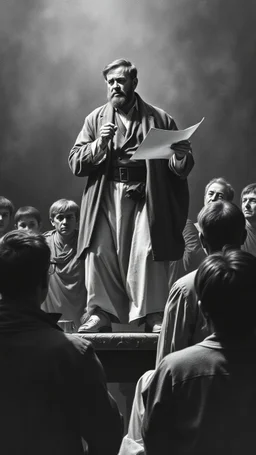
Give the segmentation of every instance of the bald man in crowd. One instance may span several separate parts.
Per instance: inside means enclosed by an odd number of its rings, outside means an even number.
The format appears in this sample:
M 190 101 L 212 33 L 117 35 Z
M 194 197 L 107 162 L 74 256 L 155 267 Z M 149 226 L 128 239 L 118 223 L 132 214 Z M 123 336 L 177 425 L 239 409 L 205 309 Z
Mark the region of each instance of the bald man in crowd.
M 162 110 L 143 101 L 136 91 L 138 82 L 137 69 L 129 60 L 119 59 L 107 65 L 103 71 L 107 89 L 108 103 L 96 109 L 86 117 L 84 125 L 69 155 L 69 164 L 72 171 L 77 177 L 88 177 L 82 200 L 78 244 L 78 255 L 85 260 L 85 282 L 88 294 L 87 305 L 87 317 L 78 331 L 83 332 L 98 332 L 111 331 L 111 322 L 146 322 L 147 331 L 160 332 L 164 308 L 169 290 L 170 261 L 177 261 L 182 258 L 184 250 L 184 240 L 182 234 L 186 222 L 189 204 L 187 177 L 194 164 L 189 141 L 182 141 L 171 145 L 173 153 L 170 159 L 143 160 L 135 161 L 131 160 L 134 153 L 152 128 L 171 130 L 177 130 L 176 123 L 171 116 Z

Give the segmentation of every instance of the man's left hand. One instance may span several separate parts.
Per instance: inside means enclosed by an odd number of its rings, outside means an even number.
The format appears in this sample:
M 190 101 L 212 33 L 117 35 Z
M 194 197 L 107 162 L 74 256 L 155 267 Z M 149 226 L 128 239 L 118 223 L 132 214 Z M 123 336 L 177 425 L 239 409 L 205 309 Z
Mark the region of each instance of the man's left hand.
M 176 158 L 180 160 L 187 156 L 188 154 L 191 150 L 191 145 L 190 141 L 186 140 L 184 140 L 179 142 L 178 142 L 171 145 L 171 149 L 174 150 Z

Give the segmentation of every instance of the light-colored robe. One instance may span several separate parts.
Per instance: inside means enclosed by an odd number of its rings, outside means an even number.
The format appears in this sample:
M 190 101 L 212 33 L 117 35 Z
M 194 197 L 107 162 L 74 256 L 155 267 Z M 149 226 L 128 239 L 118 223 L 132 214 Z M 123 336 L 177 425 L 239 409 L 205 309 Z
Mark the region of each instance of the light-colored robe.
M 80 324 L 80 319 L 85 310 L 86 304 L 86 289 L 84 283 L 84 261 L 79 260 L 76 254 L 77 236 L 77 232 L 76 232 L 72 243 L 69 249 L 63 251 L 57 232 L 55 230 L 44 233 L 48 245 L 51 251 L 51 260 L 57 264 L 52 266 L 54 273 L 49 275 L 49 288 L 47 297 L 42 305 L 42 309 L 47 312 L 61 313 L 62 315 L 61 320 L 73 320 L 77 328 Z

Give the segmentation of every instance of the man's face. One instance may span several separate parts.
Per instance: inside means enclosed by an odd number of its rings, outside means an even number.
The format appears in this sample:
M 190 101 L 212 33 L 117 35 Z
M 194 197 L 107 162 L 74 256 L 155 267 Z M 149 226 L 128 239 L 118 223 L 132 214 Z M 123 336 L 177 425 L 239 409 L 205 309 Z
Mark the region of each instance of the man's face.
M 244 194 L 242 200 L 242 211 L 247 221 L 248 221 L 251 223 L 256 223 L 256 193 L 255 193 L 251 192 L 253 193 Z
M 77 221 L 75 213 L 72 211 L 67 211 L 56 214 L 52 220 L 51 218 L 51 223 L 56 230 L 61 236 L 66 237 L 70 236 L 75 230 L 77 227 Z
M 34 217 L 29 215 L 25 215 L 20 218 L 16 226 L 18 230 L 23 230 L 33 232 L 37 234 L 41 232 L 40 231 L 41 226 L 38 222 Z
M 125 67 L 119 67 L 112 70 L 110 70 L 106 77 L 106 79 L 108 90 L 108 99 L 111 103 L 114 108 L 119 108 L 121 109 L 127 105 L 131 102 L 134 96 L 134 91 L 136 87 L 137 83 L 137 79 L 132 79 L 127 71 Z
M 208 189 L 207 193 L 205 194 L 204 201 L 204 205 L 206 205 L 212 202 L 216 202 L 218 200 L 227 200 L 227 194 L 226 189 L 224 185 L 220 183 L 213 183 Z
M 2 237 L 8 230 L 10 224 L 11 218 L 10 211 L 7 209 L 9 208 L 0 208 L 0 237 Z

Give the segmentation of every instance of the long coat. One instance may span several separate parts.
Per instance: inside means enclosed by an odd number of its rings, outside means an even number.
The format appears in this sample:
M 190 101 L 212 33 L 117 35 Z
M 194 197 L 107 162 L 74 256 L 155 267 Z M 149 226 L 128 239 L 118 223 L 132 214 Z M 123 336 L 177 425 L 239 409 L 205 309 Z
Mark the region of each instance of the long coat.
M 185 168 L 181 169 L 178 176 L 170 167 L 168 160 L 146 160 L 147 177 L 146 182 L 146 200 L 152 247 L 153 259 L 158 261 L 169 260 L 177 260 L 182 257 L 184 250 L 184 240 L 182 234 L 188 214 L 189 200 L 188 184 L 186 178 L 195 163 L 191 153 L 187 158 Z M 80 233 L 78 241 L 78 255 L 83 256 L 91 241 L 106 180 L 110 163 L 110 152 L 111 142 L 109 142 L 107 157 L 102 163 L 95 165 L 92 161 L 91 145 L 100 135 L 100 127 L 108 122 L 113 122 L 114 110 L 110 102 L 96 109 L 86 117 L 84 125 L 69 155 L 69 166 L 75 175 L 81 177 L 88 177 L 81 202 Z M 158 128 L 170 130 L 177 130 L 176 125 L 172 117 L 162 110 L 146 103 L 136 94 L 138 102 L 138 108 L 141 116 L 142 134 L 139 139 L 141 143 L 151 128 Z M 179 162 L 177 162 L 176 171 L 179 171 Z

